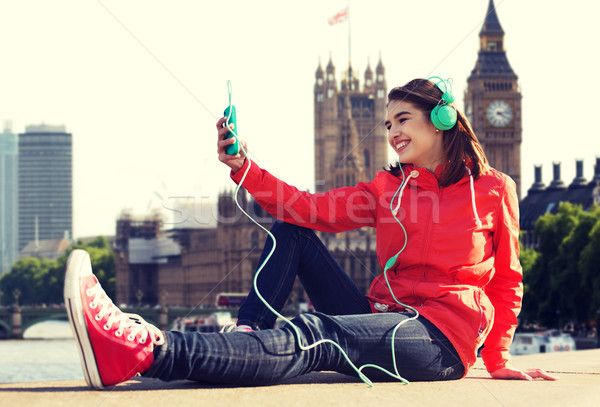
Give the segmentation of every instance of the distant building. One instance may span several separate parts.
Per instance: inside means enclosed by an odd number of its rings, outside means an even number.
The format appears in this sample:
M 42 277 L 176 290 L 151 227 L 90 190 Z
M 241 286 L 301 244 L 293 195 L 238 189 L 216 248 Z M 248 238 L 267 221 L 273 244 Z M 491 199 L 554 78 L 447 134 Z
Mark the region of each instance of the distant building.
M 252 285 L 252 278 L 258 266 L 262 247 L 266 234 L 260 230 L 236 208 L 231 192 L 219 195 L 218 207 L 219 213 L 216 224 L 212 223 L 199 227 L 188 222 L 175 229 L 165 231 L 161 230 L 162 220 L 158 215 L 137 219 L 125 213 L 117 220 L 117 234 L 114 248 L 116 256 L 116 300 L 118 304 L 135 304 L 139 300 L 145 304 L 153 304 L 189 306 L 214 306 L 217 294 L 221 292 L 248 292 Z M 268 229 L 274 220 L 241 189 L 239 201 L 243 208 Z
M 55 239 L 47 239 L 29 242 L 19 253 L 19 258 L 29 257 L 44 258 L 50 260 L 57 260 L 62 255 L 63 255 L 70 246 L 71 242 L 63 238 L 59 238 Z
M 18 201 L 19 237 L 19 250 L 23 249 L 29 242 L 50 239 L 71 239 L 73 227 L 72 222 L 72 135 L 65 130 L 65 126 L 56 126 L 41 125 L 37 126 L 27 126 L 25 133 L 19 134 L 19 197 Z
M 561 179 L 560 163 L 556 162 L 553 165 L 553 179 L 549 185 L 545 186 L 542 181 L 542 166 L 535 166 L 535 179 L 526 196 L 520 203 L 520 227 L 523 234 L 522 241 L 525 248 L 536 247 L 537 243 L 537 238 L 534 233 L 535 221 L 541 216 L 547 213 L 556 213 L 560 202 L 568 202 L 580 205 L 586 210 L 594 204 L 600 205 L 600 156 L 596 160 L 593 178 L 588 182 L 583 175 L 583 160 L 576 160 L 576 176 L 568 186 Z
M 506 53 L 504 41 L 504 32 L 500 24 L 496 11 L 493 0 L 490 0 L 484 23 L 479 35 L 480 39 L 480 48 L 476 63 L 467 81 L 468 85 L 465 94 L 465 113 L 492 167 L 508 175 L 516 182 L 518 196 L 521 197 L 521 152 L 522 130 L 521 101 L 522 97 L 518 83 L 518 78 L 510 65 Z
M 387 100 L 387 86 L 385 78 L 385 69 L 380 58 L 374 75 L 370 65 L 366 67 L 362 89 L 357 75 L 350 65 L 344 73 L 339 87 L 335 73 L 335 66 L 330 58 L 324 72 L 320 63 L 315 74 L 314 97 L 315 119 L 315 187 L 317 193 L 328 191 L 334 188 L 355 185 L 359 182 L 371 180 L 388 162 L 387 156 L 388 152 L 387 132 L 384 125 Z
M 0 275 L 9 271 L 18 255 L 18 147 L 18 142 L 17 135 L 12 132 L 9 123 L 6 123 L 3 131 L 0 135 Z

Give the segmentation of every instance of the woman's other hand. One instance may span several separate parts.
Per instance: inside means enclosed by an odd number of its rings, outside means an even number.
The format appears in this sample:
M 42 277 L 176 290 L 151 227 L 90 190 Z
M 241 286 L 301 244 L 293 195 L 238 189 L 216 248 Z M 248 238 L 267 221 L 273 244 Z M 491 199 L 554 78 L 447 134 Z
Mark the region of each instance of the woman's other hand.
M 527 369 L 523 370 L 517 369 L 510 367 L 506 367 L 492 372 L 489 374 L 495 379 L 507 379 L 526 380 L 530 381 L 536 378 L 540 378 L 546 380 L 554 381 L 558 380 L 558 377 L 550 375 L 541 369 Z

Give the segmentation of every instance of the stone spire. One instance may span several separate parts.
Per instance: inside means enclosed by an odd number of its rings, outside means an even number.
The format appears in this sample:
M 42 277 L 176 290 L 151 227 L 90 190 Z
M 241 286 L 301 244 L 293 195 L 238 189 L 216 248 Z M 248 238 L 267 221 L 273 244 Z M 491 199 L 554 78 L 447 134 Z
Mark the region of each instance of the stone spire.
M 511 67 L 507 58 L 504 46 L 504 32 L 500 24 L 496 11 L 493 0 L 490 0 L 485 20 L 482 28 L 479 34 L 480 40 L 480 48 L 475 68 L 471 71 L 471 78 L 482 77 L 488 77 L 510 79 L 517 79 L 516 75 Z

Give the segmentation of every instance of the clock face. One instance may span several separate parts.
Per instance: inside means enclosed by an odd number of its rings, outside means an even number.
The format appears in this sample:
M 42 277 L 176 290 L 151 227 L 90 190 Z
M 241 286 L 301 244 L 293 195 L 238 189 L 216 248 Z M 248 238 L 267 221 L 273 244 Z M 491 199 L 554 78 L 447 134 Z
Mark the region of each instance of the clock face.
M 512 115 L 512 111 L 509 105 L 504 101 L 500 100 L 496 100 L 491 103 L 488 107 L 487 112 L 487 118 L 491 124 L 497 127 L 503 127 L 507 125 L 511 121 Z

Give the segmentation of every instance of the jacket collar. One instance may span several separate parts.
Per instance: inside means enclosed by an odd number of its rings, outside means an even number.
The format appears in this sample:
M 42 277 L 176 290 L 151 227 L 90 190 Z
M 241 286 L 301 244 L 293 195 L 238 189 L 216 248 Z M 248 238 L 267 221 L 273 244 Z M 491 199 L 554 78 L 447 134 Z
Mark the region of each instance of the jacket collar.
M 436 167 L 433 173 L 429 170 L 423 167 L 418 167 L 411 163 L 401 164 L 401 167 L 405 177 L 408 177 L 409 173 L 415 170 L 418 171 L 419 175 L 411 177 L 411 181 L 423 187 L 430 187 L 434 186 L 439 188 L 439 184 L 438 180 L 440 179 L 443 172 L 451 164 L 447 162 L 441 164 Z M 461 185 L 469 182 L 470 170 L 472 171 L 474 167 L 472 161 L 468 160 L 464 164 L 465 169 L 462 178 L 456 183 L 453 185 Z M 402 179 L 401 173 L 398 178 Z

